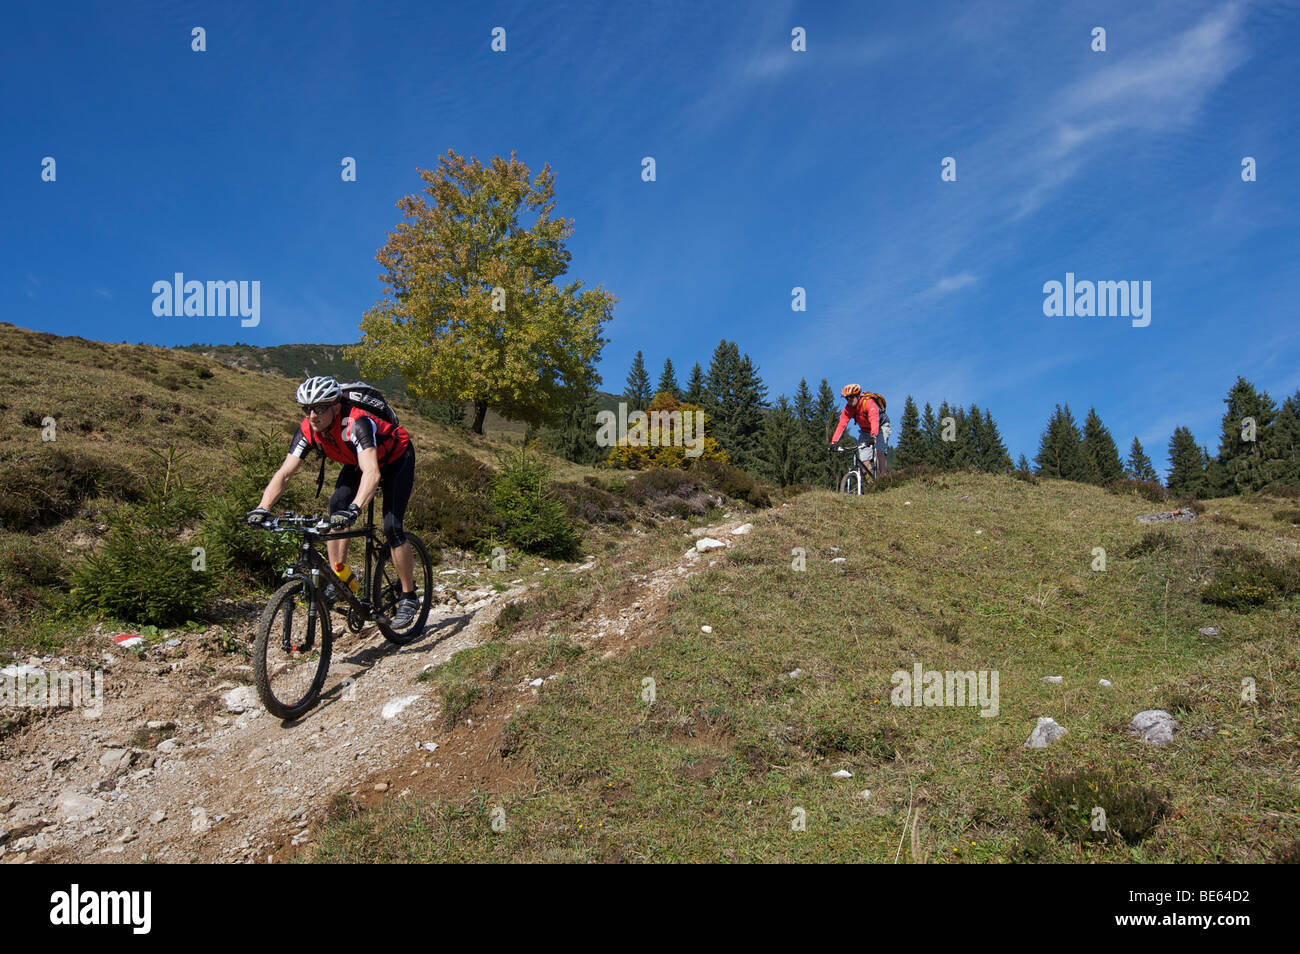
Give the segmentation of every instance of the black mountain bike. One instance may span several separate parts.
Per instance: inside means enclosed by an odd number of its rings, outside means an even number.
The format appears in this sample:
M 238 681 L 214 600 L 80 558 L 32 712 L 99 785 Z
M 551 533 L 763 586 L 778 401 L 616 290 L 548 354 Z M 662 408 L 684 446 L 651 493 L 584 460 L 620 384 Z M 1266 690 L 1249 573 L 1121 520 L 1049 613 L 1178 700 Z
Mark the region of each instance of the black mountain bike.
M 875 460 L 875 449 L 872 445 L 868 450 L 870 463 L 864 461 L 860 452 L 862 445 L 847 449 L 836 444 L 835 449 L 836 453 L 854 453 L 853 464 L 847 473 L 841 478 L 838 489 L 842 493 L 853 495 L 859 495 L 863 493 L 864 482 L 874 482 L 875 478 L 874 464 Z
M 420 607 L 410 624 L 399 630 L 391 624 L 403 589 L 388 545 L 374 526 L 374 500 L 369 503 L 365 527 L 331 533 L 328 519 L 317 516 L 295 516 L 292 512 L 265 521 L 260 525 L 271 532 L 298 532 L 303 538 L 297 561 L 285 571 L 286 582 L 273 594 L 260 618 L 254 652 L 254 677 L 259 697 L 269 713 L 286 720 L 297 719 L 314 705 L 326 679 L 332 651 L 331 609 L 345 616 L 347 628 L 356 634 L 372 621 L 391 644 L 407 645 L 421 634 L 431 608 L 433 590 L 432 569 L 425 543 L 409 531 L 404 534 L 413 548 L 413 581 Z M 357 595 L 335 575 L 322 545 L 326 539 L 365 537 L 365 566 Z M 332 583 L 336 597 L 327 602 L 325 588 Z

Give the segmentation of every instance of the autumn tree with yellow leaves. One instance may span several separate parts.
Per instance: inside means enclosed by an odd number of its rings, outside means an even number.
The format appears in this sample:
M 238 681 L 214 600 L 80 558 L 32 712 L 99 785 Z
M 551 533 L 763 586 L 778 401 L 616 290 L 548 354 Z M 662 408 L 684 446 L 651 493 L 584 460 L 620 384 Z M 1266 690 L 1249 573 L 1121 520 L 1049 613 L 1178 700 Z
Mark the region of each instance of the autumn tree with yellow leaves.
M 584 290 L 581 280 L 559 285 L 571 257 L 564 244 L 574 229 L 571 219 L 554 218 L 554 176 L 547 164 L 535 178 L 513 152 L 508 160 L 495 156 L 488 165 L 447 152 L 436 170 L 420 170 L 426 193 L 406 196 L 398 204 L 405 215 L 377 255 L 385 288 L 384 299 L 367 311 L 361 322 L 362 340 L 344 352 L 370 378 L 400 372 L 413 396 L 432 400 L 471 402 L 475 410 L 472 430 L 481 435 L 488 408 L 509 419 L 540 426 L 555 423 L 574 395 L 601 383 L 594 367 L 605 342 L 600 327 L 611 318 L 615 298 L 600 286 Z

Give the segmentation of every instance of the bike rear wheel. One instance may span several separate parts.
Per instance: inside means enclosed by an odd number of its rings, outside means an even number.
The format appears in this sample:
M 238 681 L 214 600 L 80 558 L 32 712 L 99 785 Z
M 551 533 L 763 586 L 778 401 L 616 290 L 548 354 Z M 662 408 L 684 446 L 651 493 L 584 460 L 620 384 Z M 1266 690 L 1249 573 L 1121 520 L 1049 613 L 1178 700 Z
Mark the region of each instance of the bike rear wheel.
M 260 619 L 255 643 L 253 663 L 255 682 L 259 697 L 269 713 L 285 720 L 297 719 L 315 704 L 327 676 L 332 650 L 332 638 L 327 607 L 306 576 L 294 576 L 273 594 Z
M 381 626 L 381 630 L 387 640 L 397 645 L 406 645 L 418 637 L 422 632 L 431 608 L 433 589 L 433 572 L 427 549 L 422 540 L 414 534 L 406 531 L 405 536 L 413 549 L 413 582 L 420 607 L 410 624 L 402 629 Z M 375 611 L 391 620 L 395 617 L 402 590 L 401 581 L 391 557 L 391 548 L 385 547 L 381 552 L 376 566 L 372 587 L 372 600 Z

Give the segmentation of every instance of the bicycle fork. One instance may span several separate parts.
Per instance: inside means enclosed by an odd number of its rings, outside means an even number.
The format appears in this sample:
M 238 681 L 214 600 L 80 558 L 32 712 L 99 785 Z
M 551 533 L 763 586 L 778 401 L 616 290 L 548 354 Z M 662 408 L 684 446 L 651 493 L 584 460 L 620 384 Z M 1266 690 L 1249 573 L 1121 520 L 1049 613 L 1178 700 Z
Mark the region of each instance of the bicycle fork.
M 314 567 L 311 570 L 311 582 L 303 596 L 306 604 L 307 618 L 306 636 L 302 644 L 297 646 L 292 645 L 291 641 L 293 633 L 292 616 L 298 600 L 285 600 L 282 609 L 283 623 L 281 644 L 284 652 L 292 655 L 309 652 L 314 644 L 318 615 L 317 603 L 315 595 L 319 587 L 319 569 Z

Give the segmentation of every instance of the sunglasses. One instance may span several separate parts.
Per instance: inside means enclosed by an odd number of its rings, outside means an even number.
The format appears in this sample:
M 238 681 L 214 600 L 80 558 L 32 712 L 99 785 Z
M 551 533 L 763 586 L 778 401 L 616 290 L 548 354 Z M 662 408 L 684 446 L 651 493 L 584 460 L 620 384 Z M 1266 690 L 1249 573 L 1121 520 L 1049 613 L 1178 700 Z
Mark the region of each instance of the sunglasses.
M 300 405 L 304 415 L 309 415 L 314 412 L 324 415 L 333 406 L 332 402 L 323 404 L 309 405 Z

